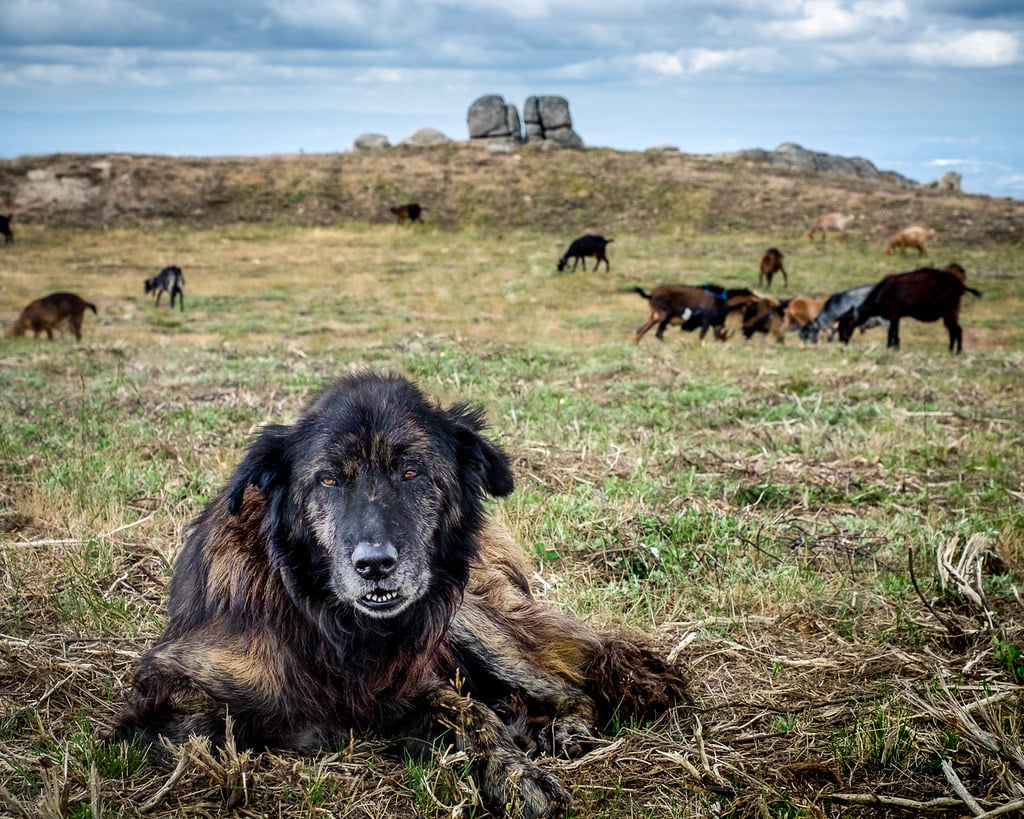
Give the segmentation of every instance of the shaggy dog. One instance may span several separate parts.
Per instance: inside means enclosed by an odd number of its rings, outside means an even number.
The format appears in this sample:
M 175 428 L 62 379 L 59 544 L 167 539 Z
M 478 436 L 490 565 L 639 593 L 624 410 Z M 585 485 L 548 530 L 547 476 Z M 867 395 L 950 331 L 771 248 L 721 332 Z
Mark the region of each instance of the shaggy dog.
M 159 306 L 161 296 L 164 292 L 168 292 L 170 296 L 170 305 L 172 309 L 177 296 L 180 310 L 184 310 L 184 288 L 185 280 L 182 270 L 177 266 L 169 266 L 162 269 L 158 275 L 145 280 L 144 288 L 146 294 L 156 291 L 156 305 Z
M 96 305 L 86 301 L 76 294 L 67 292 L 57 292 L 33 301 L 26 306 L 18 318 L 5 333 L 7 338 L 19 337 L 31 330 L 37 339 L 41 332 L 45 332 L 49 340 L 54 340 L 53 332 L 62 322 L 67 321 L 76 339 L 81 341 L 81 330 L 84 313 L 87 308 L 97 315 Z
M 514 486 L 509 461 L 502 449 L 483 435 L 483 415 L 463 404 L 442 408 L 401 376 L 365 371 L 343 378 L 316 398 L 292 425 L 264 428 L 224 488 L 195 520 L 173 571 L 166 631 L 143 657 L 111 737 L 156 745 L 159 735 L 180 743 L 193 733 L 224 742 L 227 710 L 238 746 L 311 750 L 347 742 L 351 732 L 390 740 L 403 749 L 425 753 L 439 737 L 468 753 L 485 806 L 497 815 L 544 817 L 564 814 L 572 801 L 556 776 L 533 762 L 529 752 L 578 753 L 613 718 L 645 720 L 688 698 L 683 677 L 634 635 L 600 634 L 532 597 L 524 558 L 507 533 L 485 516 L 484 497 L 509 495 Z

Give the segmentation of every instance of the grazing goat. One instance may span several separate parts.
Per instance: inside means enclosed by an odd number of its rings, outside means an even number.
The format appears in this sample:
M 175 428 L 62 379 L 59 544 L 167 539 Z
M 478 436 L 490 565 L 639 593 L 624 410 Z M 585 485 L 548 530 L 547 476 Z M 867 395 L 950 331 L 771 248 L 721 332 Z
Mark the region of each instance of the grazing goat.
M 57 292 L 36 300 L 27 305 L 18 318 L 6 332 L 6 337 L 10 338 L 22 336 L 31 329 L 37 339 L 40 333 L 45 331 L 48 339 L 53 340 L 53 330 L 64 320 L 68 321 L 76 339 L 81 340 L 81 329 L 84 312 L 88 308 L 96 315 L 97 310 L 95 305 L 86 301 L 77 295 L 69 292 Z
M 942 318 L 949 335 L 949 349 L 959 354 L 962 350 L 962 330 L 958 320 L 962 296 L 966 291 L 981 297 L 980 291 L 966 286 L 960 274 L 964 269 L 957 265 L 955 270 L 927 268 L 887 276 L 874 286 L 861 305 L 844 314 L 839 320 L 839 334 L 841 342 L 848 343 L 854 329 L 863 325 L 874 316 L 889 320 L 888 341 L 888 348 L 899 348 L 899 320 L 906 316 L 925 322 L 931 322 Z
M 10 228 L 10 223 L 13 218 L 13 214 L 6 215 L 0 215 L 0 234 L 4 235 L 5 244 L 14 242 L 14 235 Z
M 806 234 L 808 239 L 813 241 L 816 233 L 820 233 L 823 243 L 827 238 L 827 231 L 832 230 L 837 231 L 844 240 L 846 237 L 846 228 L 849 223 L 853 219 L 853 215 L 847 215 L 837 212 L 822 214 L 814 222 Z
M 397 217 L 398 224 L 407 221 L 415 222 L 421 221 L 422 207 L 415 202 L 406 204 L 390 208 L 391 213 Z
M 788 286 L 788 276 L 783 264 L 784 254 L 778 249 L 772 246 L 763 255 L 760 265 L 759 278 L 758 282 L 760 286 L 763 281 L 766 281 L 766 287 L 770 288 L 774 274 L 781 272 L 786 286 Z
M 788 300 L 780 301 L 772 297 L 756 294 L 739 309 L 730 311 L 726 319 L 723 336 L 729 339 L 739 328 L 747 340 L 757 333 L 772 335 L 780 345 L 784 340 L 784 310 Z
M 825 300 L 803 296 L 793 298 L 784 304 L 783 314 L 782 333 L 786 332 L 793 328 L 802 328 L 815 318 L 824 306 Z
M 927 255 L 927 240 L 937 235 L 935 230 L 918 226 L 910 226 L 896 233 L 885 247 L 885 255 L 892 255 L 896 249 L 900 250 L 901 255 L 905 255 L 906 249 L 910 248 L 918 250 L 919 257 Z
M 829 296 L 824 305 L 817 315 L 800 328 L 800 339 L 805 342 L 816 343 L 820 332 L 828 330 L 827 341 L 832 341 L 836 331 L 835 326 L 841 316 L 851 310 L 861 305 L 875 284 L 865 284 L 856 286 Z M 883 319 L 876 317 L 863 324 L 860 328 L 862 332 L 874 326 L 883 326 L 887 328 L 889 323 Z
M 723 329 L 726 318 L 730 312 L 741 308 L 757 297 L 747 288 L 727 289 L 711 283 L 697 286 L 685 285 L 659 285 L 649 294 L 639 287 L 633 287 L 636 293 L 648 300 L 651 310 L 650 318 L 635 333 L 634 342 L 638 344 L 644 334 L 657 324 L 656 337 L 662 341 L 665 329 L 671 323 L 679 323 L 684 331 L 692 331 L 700 327 L 700 339 L 704 338 L 709 328 L 714 328 L 716 337 L 725 340 Z
M 159 305 L 161 296 L 164 292 L 168 292 L 170 296 L 170 307 L 173 308 L 177 296 L 180 310 L 184 310 L 184 287 L 185 281 L 182 270 L 176 266 L 167 266 L 158 275 L 145 280 L 145 294 L 156 291 L 156 305 Z
M 571 270 L 575 271 L 578 263 L 582 262 L 583 271 L 586 271 L 585 257 L 592 256 L 596 258 L 595 271 L 599 269 L 602 260 L 606 265 L 606 272 L 611 269 L 606 254 L 606 246 L 615 240 L 605 238 L 599 235 L 586 234 L 574 240 L 564 255 L 558 260 L 557 269 L 562 272 L 567 265 L 569 259 L 573 257 L 573 266 Z

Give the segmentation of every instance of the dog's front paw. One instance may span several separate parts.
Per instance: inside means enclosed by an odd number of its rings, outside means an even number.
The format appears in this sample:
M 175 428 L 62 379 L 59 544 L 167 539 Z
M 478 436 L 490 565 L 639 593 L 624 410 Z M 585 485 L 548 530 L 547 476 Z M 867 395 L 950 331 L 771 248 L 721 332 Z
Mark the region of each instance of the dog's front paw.
M 488 761 L 483 772 L 482 792 L 488 809 L 497 816 L 506 816 L 512 819 L 557 819 L 566 815 L 571 806 L 571 797 L 564 789 L 556 776 L 540 767 L 520 753 L 497 754 Z
M 572 758 L 581 756 L 594 747 L 596 734 L 590 722 L 581 716 L 567 715 L 554 719 L 538 736 L 538 742 L 545 752 L 551 755 Z

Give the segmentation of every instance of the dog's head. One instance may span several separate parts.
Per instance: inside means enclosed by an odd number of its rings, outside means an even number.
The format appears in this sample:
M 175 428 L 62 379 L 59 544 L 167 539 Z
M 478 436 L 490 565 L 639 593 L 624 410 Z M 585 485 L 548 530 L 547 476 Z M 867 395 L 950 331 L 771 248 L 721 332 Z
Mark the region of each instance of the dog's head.
M 148 294 L 154 290 L 158 289 L 159 285 L 159 276 L 146 279 L 144 285 L 145 289 L 145 293 Z
M 475 535 L 483 521 L 484 497 L 510 494 L 514 481 L 506 454 L 481 434 L 484 425 L 481 413 L 461 404 L 444 408 L 426 398 L 416 386 L 400 376 L 365 371 L 343 379 L 319 395 L 292 425 L 266 427 L 234 474 L 228 489 L 228 510 L 237 515 L 247 487 L 256 485 L 264 497 L 264 533 L 271 545 L 271 558 L 295 593 L 381 620 L 404 612 L 429 593 L 461 595 L 476 548 Z

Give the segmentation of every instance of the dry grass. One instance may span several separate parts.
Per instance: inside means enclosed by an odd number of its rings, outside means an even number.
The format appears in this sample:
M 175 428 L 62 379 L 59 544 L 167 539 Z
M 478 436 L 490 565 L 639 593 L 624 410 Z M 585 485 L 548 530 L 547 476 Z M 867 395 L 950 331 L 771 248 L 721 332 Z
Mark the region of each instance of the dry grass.
M 311 392 L 349 365 L 366 362 L 406 371 L 443 399 L 484 403 L 496 435 L 513 453 L 519 491 L 495 508 L 534 556 L 539 593 L 598 625 L 626 623 L 646 629 L 691 670 L 697 709 L 647 725 L 624 725 L 581 760 L 543 760 L 571 786 L 579 817 L 1012 815 L 1023 810 L 1024 610 L 1018 592 L 1024 570 L 1024 424 L 1020 412 L 1024 338 L 1020 245 L 995 236 L 993 209 L 1019 205 L 962 198 L 962 211 L 990 214 L 935 247 L 936 261 L 960 260 L 985 297 L 964 305 L 965 354 L 948 356 L 941 326 L 908 323 L 900 353 L 887 352 L 878 330 L 842 345 L 699 344 L 692 334 L 629 343 L 645 305 L 625 288 L 667 280 L 753 284 L 762 249 L 780 238 L 759 228 L 660 230 L 651 216 L 617 224 L 611 272 L 556 275 L 553 264 L 570 236 L 535 227 L 462 224 L 454 213 L 441 225 L 242 223 L 86 228 L 20 224 L 16 244 L 1 249 L 0 315 L 11 319 L 27 300 L 54 289 L 72 289 L 99 303 L 100 317 L 87 316 L 82 343 L 17 340 L 0 346 L 0 655 L 0 814 L 14 816 L 481 816 L 462 756 L 441 749 L 434 763 L 406 763 L 361 738 L 317 756 L 210 750 L 197 741 L 177 751 L 177 767 L 152 768 L 132 748 L 108 748 L 96 740 L 140 651 L 159 631 L 168 572 L 188 521 L 220 485 L 260 423 L 290 420 Z M 799 240 L 802 223 L 788 229 L 787 263 L 795 293 L 825 294 L 905 267 L 882 256 L 873 235 L 822 248 Z M 142 279 L 171 262 L 186 270 L 186 311 L 157 310 L 142 292 Z M 691 182 L 703 201 L 743 200 L 750 181 L 723 168 Z M 288 178 L 296 191 L 322 183 L 238 164 L 257 183 Z M 586 154 L 623 188 L 622 158 Z M 836 205 L 899 194 L 857 187 Z M 450 184 L 481 169 L 447 158 Z M 416 154 L 398 158 L 412 181 L 423 168 Z M 595 194 L 574 175 L 568 200 Z M 792 180 L 781 177 L 763 195 L 784 197 Z M 463 207 L 484 213 L 489 188 Z

